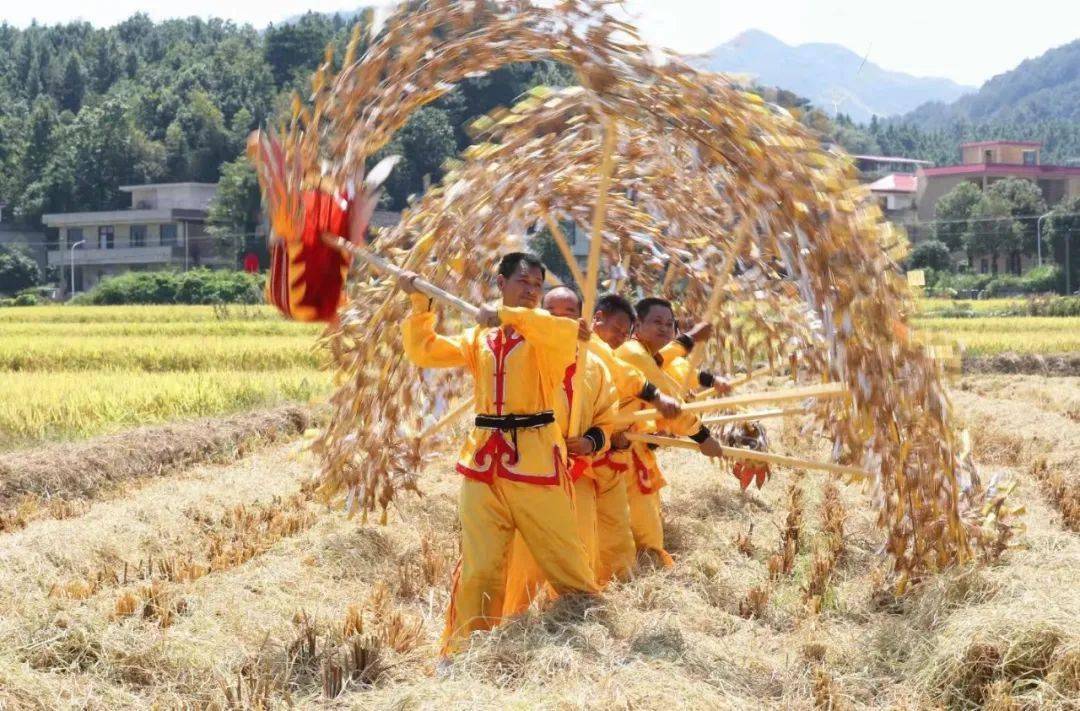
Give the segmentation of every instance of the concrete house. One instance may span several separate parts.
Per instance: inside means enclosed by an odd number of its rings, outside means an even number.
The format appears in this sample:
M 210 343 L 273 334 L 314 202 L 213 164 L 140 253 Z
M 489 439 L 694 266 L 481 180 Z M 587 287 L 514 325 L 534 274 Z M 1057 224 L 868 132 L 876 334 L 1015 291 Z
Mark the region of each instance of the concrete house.
M 213 183 L 172 183 L 123 186 L 119 190 L 131 194 L 131 208 L 106 211 L 45 214 L 42 219 L 46 227 L 58 229 L 58 240 L 48 252 L 48 265 L 61 268 L 67 293 L 89 290 L 105 277 L 133 270 L 185 269 L 199 266 L 232 267 L 234 257 L 216 254 L 214 241 L 206 230 L 208 208 L 218 186 Z
M 937 201 L 963 181 L 972 182 L 982 189 L 995 182 L 1010 177 L 1024 178 L 1035 182 L 1039 187 L 1047 204 L 1053 206 L 1062 200 L 1080 194 L 1080 167 L 1045 165 L 1041 162 L 1042 143 L 1022 141 L 984 141 L 961 144 L 962 159 L 960 165 L 921 168 L 918 172 L 918 190 L 917 199 L 919 220 L 928 221 L 935 219 Z

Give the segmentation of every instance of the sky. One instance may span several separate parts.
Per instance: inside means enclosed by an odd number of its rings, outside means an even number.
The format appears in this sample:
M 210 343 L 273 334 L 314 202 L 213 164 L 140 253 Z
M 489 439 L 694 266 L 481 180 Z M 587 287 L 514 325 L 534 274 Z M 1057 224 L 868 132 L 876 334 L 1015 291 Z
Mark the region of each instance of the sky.
M 762 29 L 789 44 L 828 42 L 843 45 L 882 67 L 921 76 L 946 77 L 973 87 L 1029 58 L 1080 37 L 1080 2 L 1065 0 L 1029 0 L 1007 12 L 984 0 L 778 0 L 626 0 L 626 7 L 650 42 L 685 53 L 702 53 L 749 29 Z M 110 0 L 106 3 L 83 0 L 51 0 L 41 3 L 0 0 L 0 20 L 23 28 L 33 20 L 47 24 L 84 19 L 98 26 L 110 26 L 141 10 L 156 20 L 186 15 L 215 16 L 260 26 L 311 10 L 332 12 L 357 8 L 356 0 L 201 0 Z

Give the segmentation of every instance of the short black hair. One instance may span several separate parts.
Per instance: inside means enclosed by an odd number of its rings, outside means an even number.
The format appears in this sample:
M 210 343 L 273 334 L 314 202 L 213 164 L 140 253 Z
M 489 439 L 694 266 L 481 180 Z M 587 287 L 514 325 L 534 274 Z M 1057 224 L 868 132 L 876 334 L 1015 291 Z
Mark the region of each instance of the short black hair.
M 503 256 L 499 263 L 498 270 L 498 274 L 506 278 L 510 278 L 519 268 L 522 263 L 526 264 L 530 269 L 539 269 L 543 277 L 546 277 L 546 268 L 538 256 L 525 252 L 512 252 Z
M 566 284 L 558 284 L 546 290 L 544 294 L 544 299 L 548 294 L 561 289 L 566 290 L 573 294 L 577 301 L 580 309 L 583 305 L 583 298 L 580 292 L 573 286 Z
M 660 306 L 666 308 L 674 314 L 674 309 L 670 301 L 657 297 L 647 297 L 638 301 L 635 306 L 638 320 L 643 321 L 649 312 L 653 307 Z
M 633 307 L 628 299 L 616 293 L 610 293 L 601 297 L 597 302 L 593 313 L 602 313 L 609 315 L 616 313 L 624 313 L 630 319 L 631 323 L 636 322 L 637 318 Z

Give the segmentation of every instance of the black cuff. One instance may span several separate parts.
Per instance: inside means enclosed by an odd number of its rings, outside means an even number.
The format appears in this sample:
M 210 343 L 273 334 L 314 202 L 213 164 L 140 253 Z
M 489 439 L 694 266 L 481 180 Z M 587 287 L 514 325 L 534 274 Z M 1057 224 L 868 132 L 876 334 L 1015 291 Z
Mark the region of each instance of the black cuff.
M 680 344 L 689 354 L 694 349 L 695 343 L 693 339 L 687 334 L 683 333 L 676 337 L 676 342 Z
M 698 381 L 701 386 L 707 388 L 713 387 L 716 379 L 712 373 L 705 371 L 701 371 L 698 375 Z
M 653 401 L 659 393 L 659 389 L 653 384 L 647 381 L 638 396 L 642 400 L 649 402 Z
M 712 435 L 709 430 L 706 426 L 702 425 L 698 432 L 690 436 L 693 441 L 699 444 L 703 443 L 706 440 Z
M 597 453 L 602 450 L 606 442 L 605 436 L 602 430 L 597 427 L 591 427 L 582 435 L 593 443 L 593 453 Z

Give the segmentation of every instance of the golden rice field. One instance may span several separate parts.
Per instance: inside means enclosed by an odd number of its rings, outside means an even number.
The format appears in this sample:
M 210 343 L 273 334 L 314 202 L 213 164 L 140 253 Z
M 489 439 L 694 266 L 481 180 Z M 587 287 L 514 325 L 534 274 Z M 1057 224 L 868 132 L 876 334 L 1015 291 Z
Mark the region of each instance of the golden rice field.
M 976 318 L 919 318 L 915 320 L 915 326 L 924 333 L 948 341 L 957 341 L 969 355 L 991 355 L 1006 352 L 1049 354 L 1059 354 L 1080 352 L 1080 317 L 980 317 Z
M 145 424 L 216 415 L 292 402 L 305 403 L 326 395 L 330 377 L 319 369 L 324 358 L 316 348 L 317 327 L 283 321 L 263 306 L 226 310 L 198 306 L 48 307 L 0 309 L 0 451 L 29 446 L 42 441 L 80 438 Z
M 329 375 L 319 369 L 325 358 L 316 346 L 317 326 L 284 321 L 266 306 L 216 308 L 210 306 L 49 306 L 0 309 L 0 452 L 45 441 L 85 437 L 131 427 L 322 398 L 329 389 Z M 993 317 L 944 318 L 917 316 L 916 325 L 934 342 L 959 343 L 969 355 L 990 355 L 1007 352 L 1054 354 L 1080 352 L 1080 318 Z M 1015 302 L 1001 299 L 965 303 L 978 313 L 994 313 Z M 920 314 L 933 314 L 955 302 L 919 301 Z

